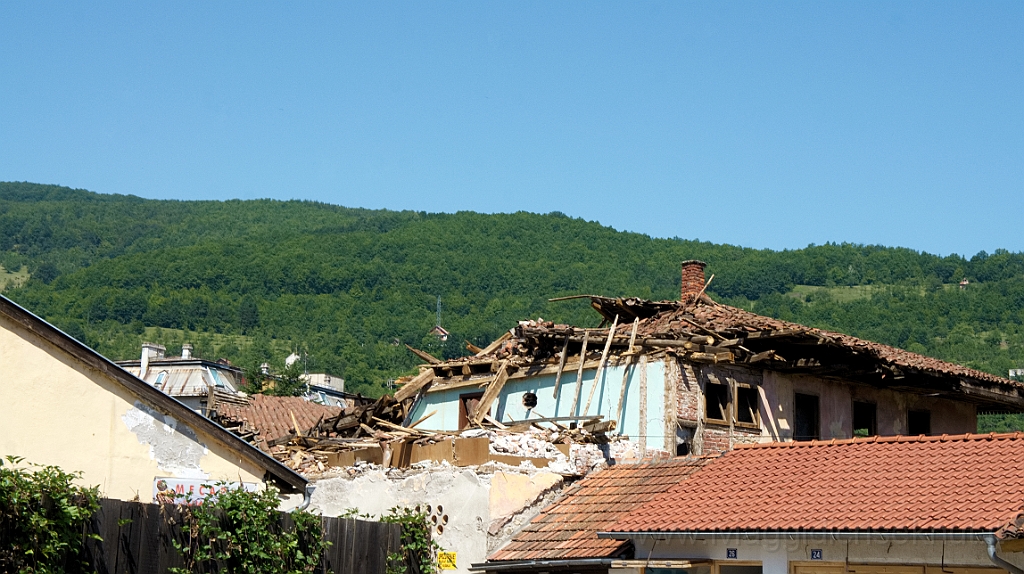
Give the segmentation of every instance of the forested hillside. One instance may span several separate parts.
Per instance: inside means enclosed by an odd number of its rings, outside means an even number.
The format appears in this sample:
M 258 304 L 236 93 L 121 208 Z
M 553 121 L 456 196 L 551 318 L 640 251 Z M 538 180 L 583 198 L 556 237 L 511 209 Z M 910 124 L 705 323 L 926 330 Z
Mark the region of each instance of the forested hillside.
M 599 317 L 582 301 L 548 303 L 547 298 L 580 293 L 667 299 L 678 297 L 680 260 L 703 259 L 714 278 L 708 292 L 718 300 L 793 321 L 844 332 L 1006 375 L 1007 369 L 1024 365 L 1024 255 L 1010 252 L 941 257 L 899 248 L 831 244 L 778 252 L 626 233 L 560 214 L 448 214 L 362 210 L 311 202 L 262 200 L 214 202 L 157 201 L 26 183 L 0 183 L 0 263 L 6 271 L 29 273 L 0 277 L 6 295 L 114 359 L 136 358 L 143 337 L 167 344 L 173 352 L 187 338 L 202 357 L 225 357 L 248 368 L 265 360 L 278 365 L 289 351 L 307 352 L 309 369 L 345 376 L 350 390 L 377 395 L 387 380 L 408 372 L 417 363 L 402 342 L 449 357 L 463 353 L 465 339 L 482 346 L 522 319 L 539 317 L 595 326 Z M 430 336 L 438 296 L 442 302 L 442 323 L 453 335 L 443 344 Z M 956 286 L 963 277 L 971 282 L 965 291 Z M 685 237 L 691 232 L 682 225 L 677 234 Z

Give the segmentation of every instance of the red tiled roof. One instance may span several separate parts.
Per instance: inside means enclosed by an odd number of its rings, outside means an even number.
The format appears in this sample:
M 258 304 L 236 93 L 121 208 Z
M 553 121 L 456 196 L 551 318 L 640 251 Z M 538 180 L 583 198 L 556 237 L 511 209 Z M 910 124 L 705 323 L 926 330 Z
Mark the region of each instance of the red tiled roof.
M 231 421 L 244 421 L 260 433 L 262 439 L 259 443 L 261 447 L 268 441 L 289 435 L 293 431 L 292 413 L 303 433 L 318 423 L 321 417 L 326 418 L 338 415 L 342 409 L 338 407 L 322 405 L 308 401 L 301 397 L 286 397 L 257 394 L 252 396 L 249 404 L 245 405 L 223 403 L 218 405 L 218 417 Z
M 848 531 L 968 531 L 995 532 L 1016 518 L 1024 507 L 1024 433 L 930 437 L 891 437 L 739 446 L 606 529 L 611 532 Z
M 636 507 L 656 496 L 706 464 L 710 458 L 679 458 L 661 461 L 648 461 L 635 464 L 618 464 L 588 476 L 568 490 L 562 499 L 545 509 L 537 516 L 503 548 L 488 558 L 495 561 L 575 558 L 600 558 L 617 556 L 628 546 L 628 542 L 597 538 L 596 534 Z

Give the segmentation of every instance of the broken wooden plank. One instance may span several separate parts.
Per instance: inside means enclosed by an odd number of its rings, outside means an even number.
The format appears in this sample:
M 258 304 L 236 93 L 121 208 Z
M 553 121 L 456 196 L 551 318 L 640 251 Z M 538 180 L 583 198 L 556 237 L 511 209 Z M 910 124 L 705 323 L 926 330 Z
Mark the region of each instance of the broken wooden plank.
M 415 427 L 432 416 L 437 413 L 437 410 L 434 410 L 421 417 L 411 424 L 410 424 L 408 428 L 413 428 Z
M 415 395 L 418 391 L 426 386 L 433 381 L 434 377 L 433 369 L 426 369 L 406 384 L 394 394 L 394 400 L 400 402 Z
M 509 372 L 509 364 L 507 360 L 502 361 L 494 380 L 488 386 L 470 419 L 473 425 L 479 425 L 481 421 L 500 392 L 508 378 Z
M 479 352 L 478 351 L 477 356 L 486 355 L 491 353 L 499 349 L 503 344 L 509 340 L 512 336 L 510 332 L 505 332 L 504 334 Z
M 570 410 L 570 414 L 575 414 L 581 394 L 582 380 L 582 376 L 586 360 L 586 356 L 589 334 L 589 330 L 584 330 L 584 335 L 580 355 L 580 359 L 576 381 L 576 389 L 572 405 Z
M 586 415 L 597 387 L 600 381 L 600 377 L 607 361 L 607 358 L 618 322 L 619 315 L 616 315 L 609 330 L 605 347 L 602 354 L 601 360 L 595 373 L 594 383 L 589 394 L 588 399 L 582 414 Z
M 483 419 L 491 423 L 497 428 L 501 430 L 507 430 L 508 427 L 492 417 L 491 415 L 484 413 Z
M 632 353 L 634 352 L 635 344 L 639 321 L 639 317 L 634 319 L 629 344 L 627 352 Z
M 569 337 L 566 336 L 556 375 L 553 394 L 553 398 L 557 399 L 560 385 L 560 382 L 565 364 L 566 364 L 569 341 Z
M 618 421 L 622 416 L 627 389 L 629 375 L 632 364 L 633 357 L 629 356 L 624 367 L 624 369 L 617 410 L 614 420 Z
M 583 424 L 582 428 L 587 431 L 593 433 L 602 433 L 616 430 L 617 424 L 615 420 L 609 420 L 607 421 L 591 421 Z
M 464 341 L 466 346 L 466 349 L 470 352 L 476 354 L 478 354 L 483 350 L 475 345 L 468 341 Z
M 434 434 L 429 431 L 409 428 L 375 417 L 373 417 L 373 421 L 377 424 L 392 429 L 392 432 L 399 432 L 409 434 L 429 435 Z
M 415 348 L 407 344 L 406 343 L 406 348 L 415 355 L 428 363 L 433 364 L 438 364 L 443 362 L 435 357 L 424 351 Z

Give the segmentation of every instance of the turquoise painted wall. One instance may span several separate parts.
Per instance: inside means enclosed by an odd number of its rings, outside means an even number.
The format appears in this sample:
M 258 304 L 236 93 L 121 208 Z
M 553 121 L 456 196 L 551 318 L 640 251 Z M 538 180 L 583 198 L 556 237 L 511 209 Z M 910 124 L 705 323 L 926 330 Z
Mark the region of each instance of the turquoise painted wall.
M 540 418 L 582 415 L 589 396 L 593 389 L 593 397 L 587 415 L 603 415 L 605 421 L 616 417 L 625 368 L 625 364 L 605 366 L 595 389 L 594 384 L 595 369 L 584 370 L 582 385 L 576 385 L 576 370 L 568 366 L 563 374 L 557 399 L 553 395 L 555 374 L 512 379 L 507 382 L 490 412 L 503 423 Z M 459 395 L 481 391 L 473 386 L 456 389 L 428 393 L 414 406 L 410 420 L 415 420 L 427 413 L 436 410 L 435 414 L 419 426 L 426 429 L 458 431 Z M 647 364 L 647 448 L 663 448 L 665 440 L 665 363 L 660 360 L 650 360 Z M 638 362 L 631 365 L 625 381 L 626 391 L 622 413 L 617 420 L 617 433 L 628 435 L 631 440 L 638 441 L 640 437 L 640 375 Z M 537 406 L 531 409 L 525 408 L 523 400 L 527 392 L 537 394 Z M 575 411 L 570 412 L 574 396 L 578 391 L 580 395 Z

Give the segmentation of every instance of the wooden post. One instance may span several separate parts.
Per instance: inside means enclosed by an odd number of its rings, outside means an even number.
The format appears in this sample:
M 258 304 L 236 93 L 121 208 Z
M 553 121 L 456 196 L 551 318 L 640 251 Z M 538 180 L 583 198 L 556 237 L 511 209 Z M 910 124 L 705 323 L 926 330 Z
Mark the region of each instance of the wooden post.
M 639 402 L 639 445 L 641 458 L 646 457 L 647 433 L 647 378 L 648 356 L 644 353 L 640 358 L 639 367 L 640 371 L 639 390 L 640 395 Z
M 632 353 L 634 350 L 635 341 L 639 322 L 639 317 L 634 319 L 628 350 L 627 352 Z
M 553 398 L 557 399 L 559 390 L 560 382 L 565 364 L 567 359 L 567 353 L 569 342 L 569 336 L 567 333 L 557 371 L 553 394 Z
M 600 376 L 604 368 L 617 325 L 618 315 L 616 315 L 610 328 L 607 337 L 605 347 L 603 351 L 602 356 L 595 374 L 594 383 L 589 394 L 588 399 L 583 411 L 583 415 L 587 414 L 593 397 L 600 380 Z
M 587 346 L 589 337 L 589 330 L 584 330 L 584 335 L 580 355 L 580 361 L 577 374 L 576 385 L 576 390 L 571 408 L 568 415 L 575 415 L 581 394 L 582 380 L 582 376 L 586 359 Z
M 624 402 L 626 395 L 629 375 L 633 360 L 632 355 L 628 356 L 624 367 L 624 371 L 620 393 L 618 406 L 616 415 L 614 420 L 618 422 L 623 412 Z
M 502 389 L 509 376 L 509 365 L 507 360 L 502 361 L 494 380 L 488 386 L 470 419 L 472 425 L 479 425 L 488 410 Z
M 395 400 L 400 402 L 415 395 L 419 390 L 434 380 L 434 372 L 432 368 L 427 368 L 413 379 L 404 385 L 394 395 Z

